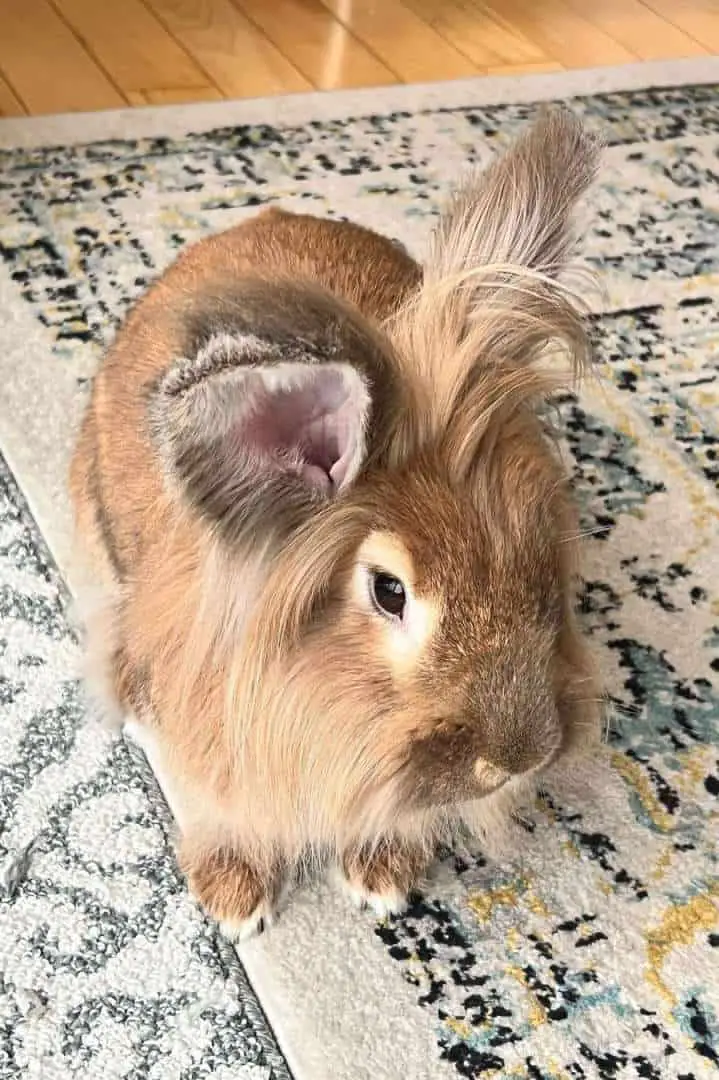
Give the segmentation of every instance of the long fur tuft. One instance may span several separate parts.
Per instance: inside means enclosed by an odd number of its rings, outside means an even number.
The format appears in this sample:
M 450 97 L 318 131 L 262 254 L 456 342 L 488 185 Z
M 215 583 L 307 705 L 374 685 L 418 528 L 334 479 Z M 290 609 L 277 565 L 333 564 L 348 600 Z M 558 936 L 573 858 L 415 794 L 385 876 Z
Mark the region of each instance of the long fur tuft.
M 547 110 L 509 149 L 483 172 L 469 179 L 451 200 L 440 220 L 430 252 L 427 269 L 427 281 L 440 280 L 474 266 L 497 264 L 516 265 L 554 276 L 561 272 L 573 248 L 574 239 L 570 225 L 571 214 L 577 201 L 591 183 L 597 170 L 599 145 L 586 131 L 580 120 L 566 109 Z
M 562 279 L 575 242 L 571 216 L 576 202 L 593 179 L 598 163 L 599 144 L 585 131 L 579 120 L 566 110 L 547 111 L 514 145 L 486 169 L 470 177 L 440 215 L 427 258 L 423 285 L 387 323 L 386 330 L 410 376 L 423 388 L 425 421 L 435 433 L 450 425 L 456 405 L 472 391 L 489 366 L 500 379 L 505 368 L 516 397 L 516 368 L 530 368 L 552 346 L 568 358 L 570 377 L 586 369 L 590 352 L 583 316 L 586 279 L 580 292 Z M 528 375 L 527 392 L 531 398 L 536 386 Z

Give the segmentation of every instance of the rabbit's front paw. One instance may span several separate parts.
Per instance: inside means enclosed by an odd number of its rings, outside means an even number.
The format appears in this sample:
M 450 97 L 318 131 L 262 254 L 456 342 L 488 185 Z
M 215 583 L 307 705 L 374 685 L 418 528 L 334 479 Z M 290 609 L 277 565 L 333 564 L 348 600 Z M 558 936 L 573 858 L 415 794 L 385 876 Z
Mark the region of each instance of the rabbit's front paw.
M 360 907 L 369 907 L 380 918 L 400 913 L 406 909 L 410 892 L 416 887 L 426 867 L 427 858 L 424 852 L 395 840 L 384 840 L 380 844 L 346 853 L 342 861 L 342 873 L 345 889 L 353 902 Z
M 397 915 L 406 910 L 408 903 L 407 895 L 398 889 L 390 889 L 384 893 L 377 893 L 367 889 L 360 885 L 352 884 L 345 879 L 344 883 L 345 891 L 353 904 L 360 909 L 369 908 L 380 920 L 390 915 Z
M 205 850 L 183 840 L 179 855 L 180 866 L 186 876 L 189 890 L 208 915 L 217 922 L 223 935 L 233 941 L 243 940 L 263 931 L 271 924 L 278 885 L 277 877 L 262 872 L 229 846 Z

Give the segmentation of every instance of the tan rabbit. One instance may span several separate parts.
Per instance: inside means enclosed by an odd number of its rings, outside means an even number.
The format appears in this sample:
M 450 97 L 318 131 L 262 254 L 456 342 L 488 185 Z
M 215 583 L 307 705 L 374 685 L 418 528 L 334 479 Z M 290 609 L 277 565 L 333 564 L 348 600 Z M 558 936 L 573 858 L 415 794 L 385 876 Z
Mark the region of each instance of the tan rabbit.
M 460 820 L 486 832 L 524 796 L 540 771 L 566 752 L 595 742 L 599 729 L 599 697 L 593 666 L 572 614 L 577 525 L 565 471 L 544 418 L 546 400 L 557 381 L 538 365 L 548 346 L 560 344 L 577 370 L 589 353 L 582 316 L 558 277 L 571 251 L 570 213 L 595 172 L 598 149 L 571 113 L 549 112 L 483 173 L 469 180 L 441 216 L 423 269 L 391 241 L 358 226 L 268 210 L 238 227 L 188 248 L 134 307 L 98 374 L 73 463 L 71 483 L 79 528 L 106 587 L 111 613 L 101 644 L 107 678 L 118 705 L 148 728 L 181 803 L 180 862 L 195 897 L 232 935 L 250 932 L 272 913 L 283 882 L 304 858 L 330 855 L 356 897 L 381 912 L 398 911 L 442 838 Z

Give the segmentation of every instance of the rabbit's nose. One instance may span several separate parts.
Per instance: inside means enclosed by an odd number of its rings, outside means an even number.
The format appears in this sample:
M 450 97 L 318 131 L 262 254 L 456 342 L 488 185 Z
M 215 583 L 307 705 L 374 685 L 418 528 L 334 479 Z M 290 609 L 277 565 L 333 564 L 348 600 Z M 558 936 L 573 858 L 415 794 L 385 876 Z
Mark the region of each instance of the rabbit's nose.
M 504 785 L 510 778 L 511 774 L 506 770 L 496 765 L 482 757 L 478 757 L 475 762 L 474 770 L 476 778 L 485 794 L 489 794 Z

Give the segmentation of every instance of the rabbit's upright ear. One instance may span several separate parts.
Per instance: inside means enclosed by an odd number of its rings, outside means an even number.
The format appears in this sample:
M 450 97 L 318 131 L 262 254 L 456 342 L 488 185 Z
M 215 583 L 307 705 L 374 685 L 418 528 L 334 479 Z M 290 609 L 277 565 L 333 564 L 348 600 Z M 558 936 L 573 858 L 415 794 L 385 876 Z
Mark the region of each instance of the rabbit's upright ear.
M 363 463 L 371 403 L 368 375 L 344 359 L 329 357 L 305 339 L 289 349 L 245 331 L 212 335 L 193 358 L 178 361 L 155 389 L 150 404 L 151 427 L 170 485 L 193 509 L 234 539 L 245 532 L 252 536 L 280 523 L 289 528 L 302 522 L 313 508 L 351 483 Z
M 440 216 L 427 269 L 431 278 L 449 278 L 476 267 L 523 268 L 554 276 L 561 271 L 573 248 L 572 213 L 578 200 L 592 182 L 598 167 L 600 146 L 575 115 L 564 108 L 545 110 L 532 126 L 484 170 L 469 178 Z
M 389 337 L 408 368 L 431 387 L 431 410 L 435 429 L 447 430 L 459 404 L 473 394 L 469 407 L 476 415 L 465 425 L 478 431 L 479 417 L 486 414 L 487 376 L 495 377 L 498 370 L 522 369 L 517 392 L 538 391 L 528 374 L 549 344 L 562 346 L 575 373 L 583 371 L 591 356 L 583 315 L 587 277 L 583 277 L 581 292 L 560 279 L 574 250 L 573 210 L 594 176 L 599 162 L 599 143 L 567 109 L 548 110 L 485 169 L 469 177 L 440 215 L 429 249 L 422 287 L 388 327 Z

